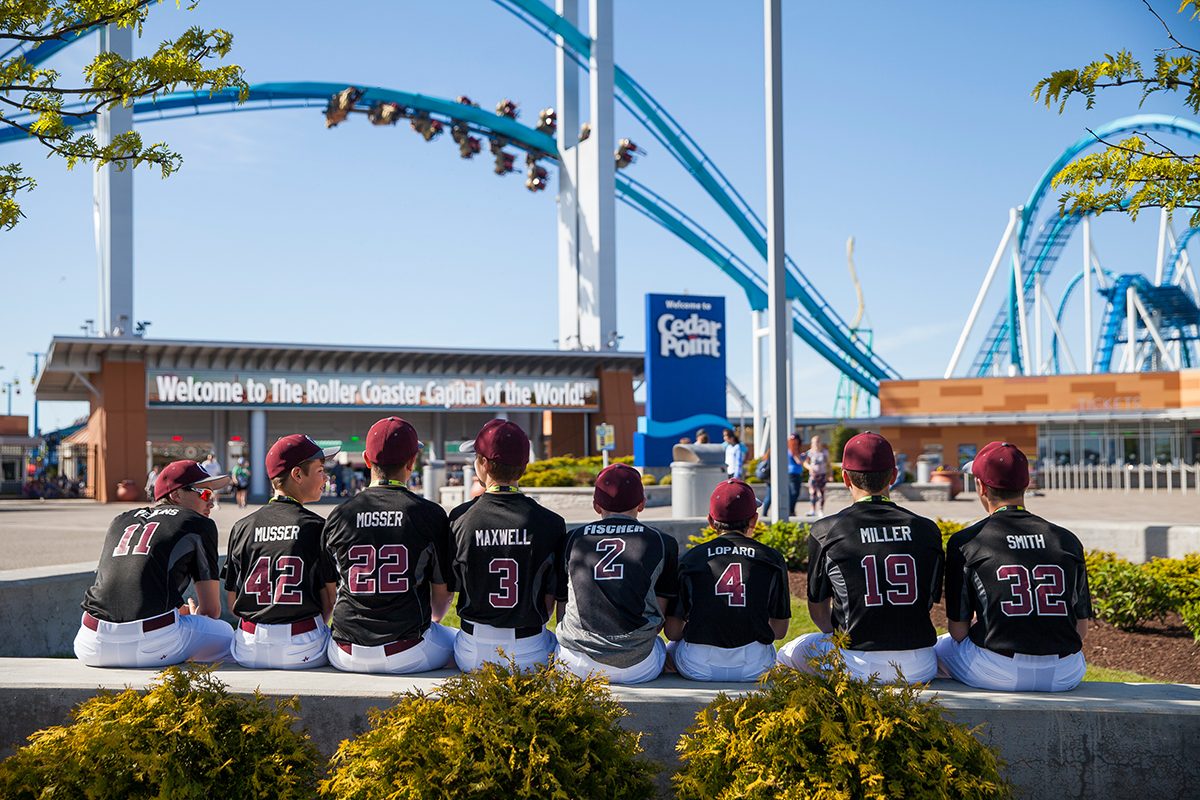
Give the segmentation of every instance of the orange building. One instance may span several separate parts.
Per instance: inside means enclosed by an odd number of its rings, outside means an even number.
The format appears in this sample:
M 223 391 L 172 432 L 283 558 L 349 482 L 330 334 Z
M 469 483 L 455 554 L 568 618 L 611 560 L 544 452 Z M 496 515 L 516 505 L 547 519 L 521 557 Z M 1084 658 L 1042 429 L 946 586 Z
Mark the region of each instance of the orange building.
M 1008 440 L 1044 464 L 1189 464 L 1200 461 L 1200 369 L 1180 372 L 1122 373 L 1000 378 L 937 379 L 883 382 L 880 387 L 880 417 L 874 421 L 898 452 L 906 455 L 910 466 L 923 454 L 951 467 L 959 467 L 991 440 Z

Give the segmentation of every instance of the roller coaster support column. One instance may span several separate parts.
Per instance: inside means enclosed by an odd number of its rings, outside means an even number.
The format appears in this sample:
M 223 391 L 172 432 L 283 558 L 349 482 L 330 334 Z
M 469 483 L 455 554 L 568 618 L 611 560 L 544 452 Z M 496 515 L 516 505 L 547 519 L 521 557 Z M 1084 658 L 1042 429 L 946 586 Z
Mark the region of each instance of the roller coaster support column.
M 957 344 L 947 369 L 944 375 L 945 380 L 951 378 L 966 344 L 985 298 L 1016 229 L 1018 217 L 1017 209 L 1010 209 L 1009 223 L 998 247 Z
M 753 403 L 754 457 L 760 459 L 770 443 L 765 434 L 764 417 L 762 407 L 762 339 L 768 336 L 770 332 L 770 328 L 764 328 L 762 324 L 762 312 L 754 309 L 751 313 L 752 324 L 753 370 Z
M 1037 370 L 1030 371 L 1031 357 L 1029 343 L 1028 321 L 1026 311 L 1026 301 L 1023 290 L 1024 280 L 1020 251 L 1014 246 L 1012 258 L 1013 270 L 1013 285 L 1015 289 L 1015 301 L 1017 305 L 1017 317 L 1016 322 L 1019 327 L 1019 336 L 1021 365 L 1020 370 L 1022 374 L 1036 374 Z
M 1156 265 L 1155 282 L 1155 286 L 1161 286 L 1163 282 L 1164 269 L 1166 254 L 1166 243 L 1168 230 L 1169 214 L 1166 208 L 1161 208 L 1160 223 Z
M 98 327 L 102 336 L 129 336 L 133 330 L 133 169 L 118 170 L 117 165 L 111 163 L 96 170 L 94 177 L 95 222 L 97 239 L 99 296 Z M 132 131 L 133 108 L 116 105 L 107 108 L 99 114 L 95 135 L 100 146 L 106 146 L 118 135 Z M 113 52 L 125 59 L 132 59 L 132 29 L 109 25 L 99 30 L 99 53 Z
M 1091 276 L 1092 270 L 1090 220 L 1086 215 L 1082 221 L 1082 229 L 1084 260 L 1083 282 L 1084 290 L 1085 362 L 1086 374 L 1094 373 L 1093 334 L 1093 309 Z
M 787 521 L 792 510 L 788 507 L 787 438 L 793 423 L 788 418 L 788 341 L 791 337 L 788 302 L 786 298 L 786 276 L 784 222 L 783 127 L 782 90 L 781 0 L 764 0 L 765 22 L 765 59 L 767 182 L 767 228 L 768 308 L 771 352 L 770 363 L 772 402 L 770 431 L 771 449 L 775 456 L 770 460 L 772 513 L 773 521 Z
M 556 76 L 557 142 L 559 155 L 558 228 L 559 349 L 581 349 L 579 246 L 578 162 L 579 150 L 579 66 L 565 48 L 563 38 L 558 36 L 556 52 Z M 557 0 L 556 12 L 573 26 L 578 27 L 578 0 Z

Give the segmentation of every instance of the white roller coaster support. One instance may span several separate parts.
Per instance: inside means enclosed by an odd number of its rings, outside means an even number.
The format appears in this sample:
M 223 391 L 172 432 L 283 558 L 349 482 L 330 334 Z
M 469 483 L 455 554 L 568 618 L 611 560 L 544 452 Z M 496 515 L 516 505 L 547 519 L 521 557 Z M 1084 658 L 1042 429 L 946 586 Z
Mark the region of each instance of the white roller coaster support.
M 952 376 L 966 343 L 970 335 L 983 302 L 1016 228 L 1017 220 L 1017 214 L 1016 209 L 1010 209 L 1009 222 L 987 273 L 957 344 L 948 367 L 944 375 L 945 380 Z
M 1151 316 L 1135 292 L 1131 292 L 1131 298 L 1138 313 L 1141 317 L 1160 353 L 1162 359 L 1170 371 L 1180 371 L 1179 363 L 1173 359 L 1158 329 Z
M 1136 316 L 1136 289 L 1131 285 L 1127 290 L 1127 343 L 1126 348 L 1119 371 L 1124 372 L 1132 372 L 1136 370 L 1137 357 Z
M 1024 283 L 1020 252 L 1015 239 L 1012 244 L 1012 257 L 1014 286 L 1021 296 L 1017 298 L 1018 314 L 1018 322 L 1020 329 L 1020 339 L 1023 374 L 1029 374 L 1031 365 L 1028 326 L 1025 300 L 1023 291 Z
M 1034 317 L 1035 363 L 1036 367 L 1035 374 L 1039 375 L 1044 374 L 1045 370 L 1043 359 L 1042 334 L 1043 292 L 1040 274 L 1035 278 L 1034 295 Z
M 1039 281 L 1038 288 L 1042 303 L 1041 303 L 1052 328 L 1058 344 L 1061 348 L 1070 370 L 1072 374 L 1077 374 L 1077 369 L 1069 350 L 1066 339 L 1052 311 L 1052 306 L 1048 297 L 1046 296 L 1044 288 Z
M 787 502 L 788 480 L 786 469 L 787 436 L 792 426 L 792 421 L 786 421 L 788 390 L 785 381 L 788 374 L 788 342 L 792 336 L 789 323 L 790 304 L 786 298 L 786 278 L 784 213 L 783 117 L 781 15 L 781 0 L 764 0 L 765 100 L 767 231 L 768 324 L 770 331 L 770 380 L 772 400 L 771 448 L 775 456 L 770 463 L 771 477 L 772 521 L 787 521 L 791 511 Z
M 1165 207 L 1161 209 L 1156 265 L 1155 282 L 1155 286 L 1161 286 L 1163 279 L 1169 216 L 1167 209 Z
M 1097 280 L 1097 287 L 1102 290 L 1107 288 L 1106 280 L 1103 269 L 1093 244 L 1090 250 L 1094 273 Z
M 1084 286 L 1085 366 L 1087 374 L 1092 374 L 1094 370 L 1092 344 L 1093 340 L 1093 306 L 1091 278 L 1092 272 L 1090 219 L 1085 215 L 1082 224 L 1084 263 L 1083 278 Z M 1065 342 L 1060 335 L 1060 340 L 1065 346 Z
M 762 390 L 762 339 L 769 335 L 769 328 L 764 328 L 762 324 L 762 312 L 756 310 L 751 312 L 753 357 L 752 361 L 753 371 L 753 412 L 754 448 L 755 458 L 761 458 L 769 443 L 766 437 L 763 425 Z

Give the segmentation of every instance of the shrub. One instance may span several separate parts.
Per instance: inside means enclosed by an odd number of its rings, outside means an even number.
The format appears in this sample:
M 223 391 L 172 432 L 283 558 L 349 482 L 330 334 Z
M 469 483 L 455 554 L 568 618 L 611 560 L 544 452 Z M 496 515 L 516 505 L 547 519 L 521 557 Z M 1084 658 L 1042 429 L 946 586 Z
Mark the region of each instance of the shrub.
M 558 468 L 538 471 L 533 473 L 527 473 L 520 478 L 519 485 L 523 486 L 546 487 L 571 487 L 576 485 L 576 479 L 572 472 L 563 468 Z
M 836 648 L 810 663 L 818 672 L 810 674 L 778 666 L 761 679 L 757 690 L 733 700 L 723 693 L 701 713 L 676 747 L 685 766 L 672 780 L 680 800 L 727 798 L 909 798 L 913 797 L 1012 798 L 1012 785 L 998 773 L 1002 765 L 994 751 L 981 743 L 966 729 L 947 720 L 936 700 L 921 700 L 920 688 L 901 683 L 882 684 L 876 676 L 864 682 L 851 678 Z
M 256 692 L 251 698 L 229 693 L 224 684 L 211 675 L 212 667 L 191 664 L 171 667 L 158 676 L 147 691 L 106 692 L 81 704 L 72 713 L 73 723 L 36 732 L 28 744 L 0 765 L 0 796 L 11 798 L 85 797 L 95 800 L 138 798 L 308 798 L 314 796 L 318 752 L 305 734 L 292 729 L 299 706 L 297 699 L 271 700 Z
M 843 423 L 839 423 L 832 433 L 830 444 L 830 450 L 831 460 L 840 462 L 843 458 L 844 445 L 852 438 L 861 432 L 857 429 L 848 427 Z
M 1179 612 L 1184 624 L 1193 635 L 1196 642 L 1200 642 L 1200 600 L 1196 600 L 1187 603 L 1180 607 Z
M 416 690 L 399 695 L 391 709 L 370 711 L 371 730 L 342 744 L 331 761 L 331 777 L 321 784 L 321 795 L 346 800 L 370 800 L 386 798 L 506 798 L 653 798 L 652 774 L 659 768 L 640 754 L 639 735 L 622 728 L 617 721 L 627 713 L 598 678 L 579 680 L 555 664 L 524 671 L 511 662 L 507 665 L 486 664 L 478 670 L 448 677 L 433 696 Z
M 1164 584 L 1171 593 L 1178 607 L 1196 601 L 1200 601 L 1200 553 L 1189 553 L 1182 559 L 1168 559 L 1156 558 L 1143 565 L 1142 569 L 1156 580 Z
M 1133 630 L 1140 623 L 1153 620 L 1160 621 L 1178 604 L 1171 584 L 1158 579 L 1149 571 L 1111 553 L 1093 551 L 1087 554 L 1086 561 L 1094 615 L 1124 630 Z
M 807 538 L 811 526 L 805 523 L 780 522 L 767 525 L 761 521 L 755 526 L 754 539 L 774 548 L 782 554 L 790 570 L 804 569 L 807 558 Z M 689 549 L 718 537 L 719 532 L 711 527 L 706 527 L 697 535 L 689 536 Z
M 943 550 L 947 549 L 948 541 L 953 534 L 966 528 L 969 525 L 950 520 L 939 517 L 934 520 L 940 530 Z
M 585 486 L 594 486 L 596 481 L 597 475 L 585 470 L 579 470 L 573 474 L 574 485 L 582 487 Z
M 644 486 L 653 486 L 659 484 L 654 474 L 646 473 L 641 476 L 641 481 Z
M 659 485 L 672 485 L 672 475 L 669 473 L 659 480 Z

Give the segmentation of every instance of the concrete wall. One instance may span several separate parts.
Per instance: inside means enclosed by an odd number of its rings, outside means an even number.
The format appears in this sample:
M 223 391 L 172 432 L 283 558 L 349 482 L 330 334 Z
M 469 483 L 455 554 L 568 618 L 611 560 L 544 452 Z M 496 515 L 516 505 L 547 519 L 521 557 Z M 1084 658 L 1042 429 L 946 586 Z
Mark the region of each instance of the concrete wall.
M 1195 797 L 1195 787 L 1200 785 L 1200 763 L 1190 747 L 1200 734 L 1200 686 L 1125 684 L 1084 684 L 1071 692 L 1055 695 L 988 693 L 948 681 L 934 681 L 925 694 L 936 696 L 961 725 L 984 726 L 977 735 L 988 744 L 999 747 L 1010 777 L 1031 798 L 1181 799 Z M 268 695 L 299 697 L 304 725 L 323 755 L 330 756 L 342 740 L 365 731 L 367 709 L 388 705 L 391 694 L 417 688 L 431 692 L 446 671 L 415 677 L 340 674 L 331 668 L 292 672 L 247 670 L 222 666 L 217 675 L 237 693 L 250 694 L 257 688 Z M 90 669 L 70 660 L 0 659 L 0 758 L 12 754 L 14 745 L 38 729 L 67 722 L 71 707 L 103 689 L 144 688 L 154 675 L 151 671 Z M 637 687 L 614 687 L 614 693 L 631 713 L 621 724 L 644 733 L 642 744 L 647 756 L 668 766 L 659 779 L 664 788 L 671 773 L 679 767 L 673 746 L 698 712 L 722 691 L 734 696 L 754 688 L 749 684 L 698 684 L 670 675 Z

